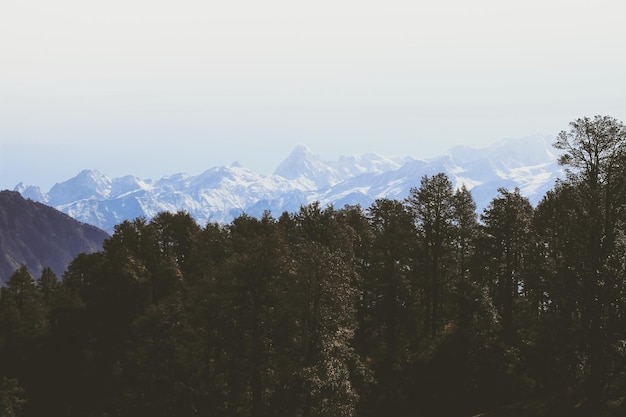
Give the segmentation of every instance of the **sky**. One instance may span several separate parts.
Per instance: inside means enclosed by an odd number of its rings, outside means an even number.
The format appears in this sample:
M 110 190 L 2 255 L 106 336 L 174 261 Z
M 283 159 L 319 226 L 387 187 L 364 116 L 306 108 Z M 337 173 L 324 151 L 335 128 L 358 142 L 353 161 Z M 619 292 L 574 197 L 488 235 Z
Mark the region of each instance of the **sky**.
M 259 173 L 271 173 L 296 145 L 303 143 L 326 160 L 366 152 L 424 158 L 439 155 L 458 143 L 479 148 L 505 138 L 520 138 L 538 133 L 555 135 L 576 118 L 600 114 L 626 120 L 626 28 L 622 0 L 527 0 L 523 1 L 479 0 L 406 1 L 394 0 L 262 0 L 198 1 L 124 0 L 3 0 L 0 18 L 0 189 L 13 189 L 18 182 L 41 186 L 44 191 L 88 168 L 115 177 L 129 174 L 155 179 L 181 172 L 197 175 L 207 169 L 237 162 Z

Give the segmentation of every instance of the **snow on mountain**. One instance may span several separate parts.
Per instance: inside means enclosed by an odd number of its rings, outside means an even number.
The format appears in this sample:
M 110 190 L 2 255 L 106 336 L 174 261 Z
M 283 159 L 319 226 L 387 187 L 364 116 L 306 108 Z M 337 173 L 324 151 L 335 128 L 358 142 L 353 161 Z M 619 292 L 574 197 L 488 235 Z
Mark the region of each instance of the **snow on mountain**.
M 14 189 L 26 197 L 51 205 L 77 219 L 111 232 L 114 226 L 124 220 L 143 216 L 149 219 L 162 211 L 187 211 L 201 224 L 208 222 L 226 223 L 242 213 L 258 217 L 267 209 L 277 216 L 284 211 L 294 212 L 301 206 L 316 201 L 342 208 L 345 204 L 359 204 L 366 208 L 377 198 L 405 199 L 413 187 L 418 187 L 423 176 L 446 172 L 456 188 L 464 184 L 471 190 L 479 210 L 484 209 L 495 196 L 499 187 L 510 189 L 517 187 L 535 205 L 563 173 L 557 163 L 558 154 L 551 146 L 551 138 L 537 135 L 528 138 L 503 140 L 481 150 L 458 145 L 441 156 L 425 160 L 414 159 L 410 157 L 390 158 L 372 153 L 341 157 L 335 161 L 324 161 L 304 145 L 298 145 L 270 176 L 258 174 L 236 163 L 230 166 L 214 167 L 196 176 L 177 174 L 152 181 L 130 176 L 111 178 L 94 170 L 84 170 L 75 177 L 52 187 L 48 193 L 42 193 L 38 188 L 21 183 Z
M 145 181 L 133 176 L 130 175 L 114 179 L 109 182 L 111 183 L 110 190 L 110 198 L 119 198 L 132 193 L 143 190 L 148 191 L 152 189 L 151 181 Z
M 13 191 L 17 191 L 25 198 L 35 201 L 39 202 L 46 203 L 48 198 L 46 194 L 44 194 L 38 186 L 28 186 L 24 183 L 20 182 Z
M 319 156 L 314 154 L 309 148 L 304 145 L 297 145 L 291 153 L 278 167 L 274 174 L 289 180 L 296 180 L 300 186 L 299 188 L 311 190 L 322 189 L 331 186 L 333 186 L 342 181 L 342 174 L 329 164 L 321 160 Z
M 321 190 L 329 187 L 333 187 L 342 182 L 361 175 L 370 173 L 379 174 L 398 169 L 405 163 L 411 160 L 411 158 L 389 158 L 373 153 L 368 153 L 351 156 L 341 156 L 338 161 L 324 161 L 304 145 L 298 145 L 286 159 L 276 169 L 275 174 L 290 180 L 300 180 L 300 184 L 307 184 L 309 189 Z
M 101 200 L 109 197 L 112 185 L 112 181 L 110 178 L 96 170 L 83 170 L 75 177 L 62 183 L 58 183 L 53 186 L 48 193 L 48 204 L 52 206 L 59 206 L 71 203 L 78 200 L 90 200 L 94 199 Z

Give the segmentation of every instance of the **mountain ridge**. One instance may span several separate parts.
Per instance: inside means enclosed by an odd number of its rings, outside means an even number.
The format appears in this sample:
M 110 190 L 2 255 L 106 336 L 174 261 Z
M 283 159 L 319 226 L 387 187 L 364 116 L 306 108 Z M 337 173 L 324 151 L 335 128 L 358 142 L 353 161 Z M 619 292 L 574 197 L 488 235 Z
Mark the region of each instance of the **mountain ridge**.
M 77 221 L 66 214 L 44 204 L 25 198 L 17 192 L 5 190 L 0 192 L 0 284 L 6 282 L 10 276 L 20 265 L 25 264 L 35 278 L 39 277 L 43 268 L 48 267 L 60 278 L 72 260 L 80 253 L 90 253 L 100 250 L 108 234 L 94 226 Z
M 331 204 L 341 207 L 346 204 L 359 204 L 367 208 L 376 198 L 403 199 L 408 196 L 410 189 L 418 186 L 423 176 L 446 172 L 455 187 L 464 184 L 471 190 L 479 210 L 483 209 L 496 194 L 499 187 L 519 189 L 535 205 L 563 174 L 557 162 L 558 154 L 551 144 L 548 136 L 536 135 L 525 138 L 501 140 L 485 148 L 473 148 L 460 145 L 437 157 L 426 159 L 417 159 L 410 157 L 386 157 L 373 152 L 341 157 L 334 161 L 325 161 L 303 144 L 298 144 L 272 174 L 258 174 L 236 163 L 226 166 L 212 167 L 195 176 L 181 173 L 163 177 L 157 180 L 143 179 L 130 175 L 113 179 L 95 170 L 84 170 L 74 177 L 54 185 L 46 194 L 37 187 L 20 183 L 14 189 L 26 197 L 50 205 L 82 222 L 94 225 L 110 233 L 115 225 L 122 221 L 142 216 L 149 219 L 161 211 L 188 211 L 199 223 L 214 222 L 227 223 L 241 213 L 257 216 L 268 210 L 275 214 L 285 211 L 292 212 L 298 210 L 301 205 L 317 201 L 324 205 Z

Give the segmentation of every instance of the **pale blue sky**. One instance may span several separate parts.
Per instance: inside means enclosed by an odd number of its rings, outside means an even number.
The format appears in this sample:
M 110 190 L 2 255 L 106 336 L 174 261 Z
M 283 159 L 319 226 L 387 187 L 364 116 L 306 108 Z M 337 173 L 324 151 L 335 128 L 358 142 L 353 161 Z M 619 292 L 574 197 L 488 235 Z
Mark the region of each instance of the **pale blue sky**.
M 556 134 L 575 118 L 600 114 L 626 120 L 626 31 L 621 0 L 530 0 L 513 2 L 490 0 L 407 1 L 329 0 L 200 1 L 116 0 L 101 2 L 81 0 L 3 0 L 0 15 L 0 188 L 12 188 L 20 181 L 47 188 L 90 167 L 112 176 L 132 174 L 149 179 L 180 172 L 197 174 L 213 166 L 229 164 L 236 160 L 257 172 L 271 173 L 297 143 L 303 143 L 326 159 L 363 152 L 420 157 L 434 156 L 457 144 L 481 147 L 503 138 L 528 136 L 535 133 Z

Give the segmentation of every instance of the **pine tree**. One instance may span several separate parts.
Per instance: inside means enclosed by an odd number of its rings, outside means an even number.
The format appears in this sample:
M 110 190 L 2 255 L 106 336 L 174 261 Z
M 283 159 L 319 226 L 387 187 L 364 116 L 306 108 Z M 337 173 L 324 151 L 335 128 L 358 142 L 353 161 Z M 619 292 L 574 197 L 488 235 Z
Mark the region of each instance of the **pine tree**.
M 449 268 L 449 257 L 451 253 L 451 239 L 453 226 L 454 206 L 454 194 L 451 182 L 445 174 L 440 173 L 432 177 L 423 176 L 419 188 L 412 188 L 407 201 L 414 217 L 423 253 L 423 265 L 426 278 L 425 285 L 426 327 L 431 338 L 435 337 L 441 329 L 442 321 L 442 307 L 444 303 L 445 292 L 450 273 Z
M 367 398 L 368 406 L 378 413 L 389 413 L 399 415 L 407 408 L 409 394 L 408 389 L 402 382 L 406 380 L 411 360 L 410 355 L 411 349 L 415 349 L 424 333 L 419 331 L 418 321 L 421 312 L 418 303 L 418 298 L 421 289 L 415 279 L 416 233 L 412 216 L 405 205 L 401 201 L 386 199 L 378 199 L 371 206 L 367 212 L 372 231 L 372 241 L 371 252 L 368 258 L 368 266 L 364 272 L 363 280 L 366 290 L 360 298 L 360 307 L 363 311 L 364 321 L 357 331 L 364 343 L 360 351 L 366 357 L 375 373 L 376 382 L 374 398 Z
M 0 340 L 4 339 L 6 346 L 11 346 L 15 349 L 19 349 L 31 340 L 47 333 L 47 312 L 39 294 L 36 283 L 25 265 L 21 265 L 11 276 L 7 282 L 5 287 L 0 290 Z
M 484 250 L 488 260 L 486 267 L 487 279 L 491 281 L 492 295 L 499 312 L 501 320 L 502 335 L 505 340 L 510 341 L 515 332 L 515 318 L 516 306 L 519 302 L 528 272 L 528 264 L 527 255 L 533 243 L 532 219 L 533 209 L 528 199 L 522 196 L 517 188 L 512 192 L 502 188 L 499 191 L 500 196 L 493 199 L 481 216 L 484 234 Z
M 622 296 L 624 289 L 624 269 L 622 261 L 624 252 L 623 229 L 625 217 L 624 207 L 626 192 L 626 184 L 624 180 L 626 156 L 626 126 L 612 117 L 606 116 L 596 116 L 592 119 L 587 117 L 570 122 L 570 131 L 564 131 L 559 134 L 554 146 L 564 152 L 558 161 L 566 167 L 567 181 L 579 205 L 578 216 L 577 247 L 571 248 L 582 262 L 571 279 L 582 288 L 578 300 L 583 334 L 587 344 L 584 384 L 589 407 L 592 411 L 598 408 L 610 374 L 610 354 L 617 329 L 613 327 L 626 301 Z
M 42 270 L 41 276 L 37 282 L 37 288 L 41 295 L 44 304 L 49 307 L 51 306 L 55 299 L 60 285 L 56 275 L 50 268 L 47 267 Z
M 296 374 L 297 378 L 293 382 L 297 402 L 291 415 L 302 416 L 355 416 L 359 396 L 356 387 L 356 380 L 364 375 L 364 368 L 359 356 L 352 344 L 356 327 L 356 263 L 351 242 L 353 230 L 345 221 L 345 217 L 331 207 L 322 210 L 317 203 L 303 207 L 294 216 L 282 216 L 280 223 L 291 249 L 287 271 L 289 280 L 287 291 L 289 298 L 287 308 L 290 312 L 295 354 L 298 359 Z
M 462 187 L 456 191 L 453 197 L 453 230 L 452 243 L 455 249 L 456 281 L 456 297 L 458 308 L 458 312 L 457 321 L 462 328 L 467 329 L 471 321 L 472 309 L 471 305 L 475 297 L 476 288 L 471 281 L 471 266 L 479 231 L 479 227 L 476 210 L 476 205 L 470 192 L 464 184 Z

